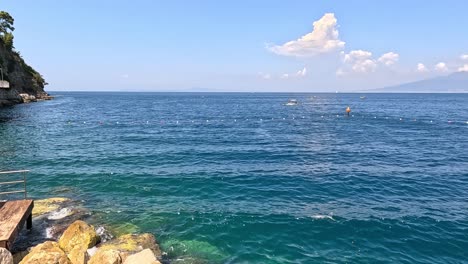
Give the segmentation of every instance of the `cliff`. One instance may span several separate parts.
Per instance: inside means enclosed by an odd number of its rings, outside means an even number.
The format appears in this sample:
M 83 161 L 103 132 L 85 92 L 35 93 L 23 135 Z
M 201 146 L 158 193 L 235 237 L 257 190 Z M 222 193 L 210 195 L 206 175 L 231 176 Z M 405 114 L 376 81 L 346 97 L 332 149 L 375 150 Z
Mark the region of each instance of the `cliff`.
M 0 106 L 11 105 L 41 99 L 51 99 L 44 90 L 45 81 L 42 76 L 25 62 L 18 52 L 11 48 L 7 47 L 2 39 L 0 39 L 0 66 L 3 71 L 3 76 L 4 80 L 8 81 L 10 85 L 9 89 L 0 88 Z

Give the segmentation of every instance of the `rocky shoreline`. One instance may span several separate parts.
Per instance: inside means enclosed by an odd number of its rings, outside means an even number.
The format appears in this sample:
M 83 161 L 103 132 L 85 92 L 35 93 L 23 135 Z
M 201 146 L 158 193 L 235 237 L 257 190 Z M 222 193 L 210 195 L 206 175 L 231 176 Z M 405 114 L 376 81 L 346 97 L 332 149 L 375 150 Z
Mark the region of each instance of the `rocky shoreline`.
M 159 245 L 154 235 L 147 233 L 138 234 L 132 233 L 125 234 L 115 237 L 102 226 L 96 228 L 82 220 L 87 218 L 91 214 L 85 209 L 80 207 L 78 202 L 65 198 L 52 198 L 41 200 L 36 200 L 33 212 L 33 229 L 29 231 L 22 231 L 10 252 L 0 247 L 0 263 L 5 264 L 101 264 L 154 264 L 169 263 L 162 259 L 163 255 Z

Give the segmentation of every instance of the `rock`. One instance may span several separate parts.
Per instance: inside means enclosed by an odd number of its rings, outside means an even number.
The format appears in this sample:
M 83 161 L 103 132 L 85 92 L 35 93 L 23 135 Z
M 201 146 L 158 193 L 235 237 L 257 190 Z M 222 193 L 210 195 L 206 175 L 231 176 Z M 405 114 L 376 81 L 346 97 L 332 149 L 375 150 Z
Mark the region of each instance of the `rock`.
M 124 264 L 160 264 L 160 262 L 156 260 L 156 258 L 153 252 L 149 249 L 146 249 L 138 253 L 128 256 L 125 261 Z
M 87 251 L 82 249 L 81 247 L 77 246 L 70 250 L 67 255 L 71 262 L 71 263 L 76 264 L 86 264 L 89 258 Z
M 100 250 L 107 250 L 111 249 L 123 252 L 135 253 L 141 251 L 145 249 L 150 249 L 154 253 L 156 257 L 161 257 L 161 251 L 156 241 L 155 237 L 151 234 L 146 233 L 141 235 L 133 234 L 127 234 L 111 240 L 98 246 Z
M 20 93 L 19 95 L 21 98 L 24 104 L 25 103 L 33 102 L 37 101 L 35 96 L 33 95 L 32 95 L 25 93 Z
M 19 264 L 72 264 L 68 258 L 66 254 L 59 246 L 58 242 L 47 241 L 47 242 L 40 244 L 33 248 L 30 252 Z
M 99 238 L 95 231 L 94 227 L 89 225 L 83 221 L 77 220 L 68 227 L 60 238 L 59 243 L 60 247 L 67 253 L 71 252 L 72 249 L 77 248 L 82 251 L 86 251 L 89 247 L 90 248 L 94 246 L 98 243 Z
M 125 223 L 121 224 L 109 226 L 110 231 L 117 236 L 120 236 L 126 234 L 134 234 L 139 232 L 140 231 L 139 227 L 131 223 Z
M 13 264 L 13 259 L 12 255 L 8 250 L 4 248 L 0 248 L 0 263 L 3 264 Z
M 114 237 L 105 227 L 101 226 L 100 226 L 96 228 L 96 232 L 100 238 L 101 243 L 108 241 L 114 238 Z
M 122 263 L 122 259 L 118 251 L 114 250 L 98 250 L 96 254 L 92 256 L 88 263 L 89 264 L 120 264 Z
M 184 260 L 176 263 L 224 263 L 227 257 L 225 253 L 216 247 L 204 241 L 190 240 L 183 240 L 169 239 L 171 240 L 166 240 L 162 247 L 167 252 L 167 256 L 171 259 Z
M 18 264 L 25 256 L 29 254 L 29 251 L 25 250 L 26 251 L 21 251 L 14 254 L 13 255 L 13 262 L 14 264 Z
M 49 213 L 58 209 L 59 209 L 60 205 L 66 202 L 67 202 L 71 201 L 67 198 L 56 197 L 54 198 L 45 199 L 39 200 L 35 200 L 34 202 L 34 206 L 32 214 L 35 217 L 48 213 Z

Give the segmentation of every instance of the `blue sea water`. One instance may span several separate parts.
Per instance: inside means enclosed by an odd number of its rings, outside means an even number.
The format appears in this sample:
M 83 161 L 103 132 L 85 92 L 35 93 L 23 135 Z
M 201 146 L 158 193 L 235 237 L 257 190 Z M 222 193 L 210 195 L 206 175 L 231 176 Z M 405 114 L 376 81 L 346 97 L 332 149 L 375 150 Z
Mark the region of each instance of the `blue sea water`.
M 28 184 L 30 196 L 37 198 L 64 196 L 85 201 L 85 205 L 92 211 L 96 221 L 135 231 L 155 234 L 171 262 L 180 263 L 184 258 L 187 263 L 468 263 L 468 94 L 368 94 L 364 100 L 357 94 L 184 93 L 97 93 L 55 93 L 55 100 L 0 109 L 0 170 L 30 169 Z M 300 105 L 284 106 L 289 98 L 299 99 Z M 343 115 L 348 104 L 352 110 L 350 118 Z

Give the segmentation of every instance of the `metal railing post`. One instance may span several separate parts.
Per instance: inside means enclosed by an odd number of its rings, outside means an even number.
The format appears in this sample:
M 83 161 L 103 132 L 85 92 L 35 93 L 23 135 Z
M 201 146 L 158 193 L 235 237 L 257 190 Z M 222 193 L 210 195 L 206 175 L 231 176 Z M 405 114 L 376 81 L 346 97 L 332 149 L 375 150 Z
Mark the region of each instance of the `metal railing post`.
M 24 193 L 24 197 L 26 200 L 27 196 L 27 182 L 26 173 L 30 172 L 28 171 L 30 170 L 18 170 L 16 171 L 0 171 L 0 175 L 7 174 L 15 174 L 20 173 L 23 175 L 23 179 L 21 180 L 14 180 L 0 181 L 0 185 L 11 185 L 23 183 L 24 190 L 16 190 L 0 192 L 0 195 L 12 194 L 19 193 Z

